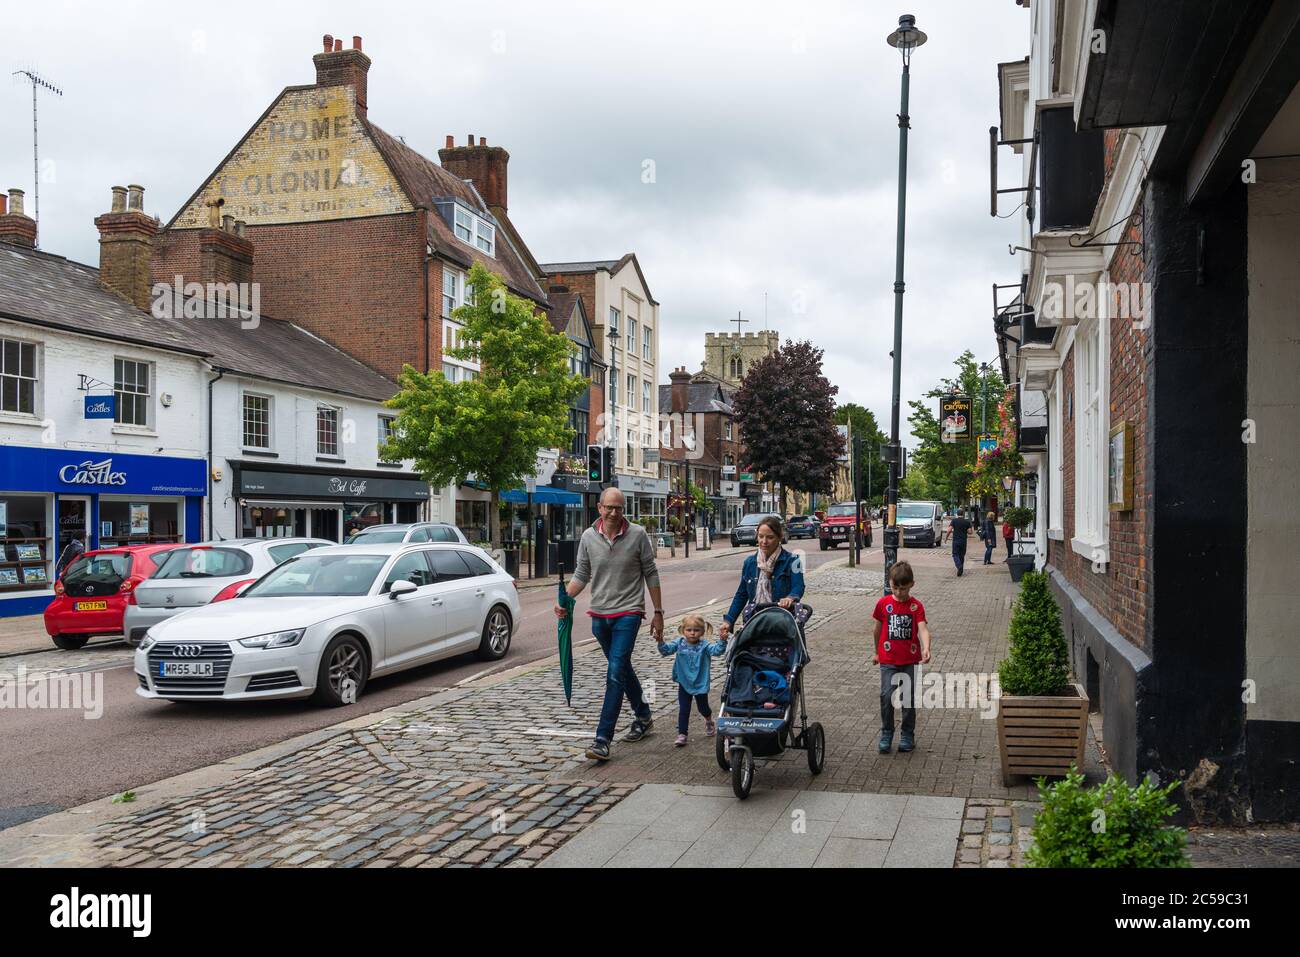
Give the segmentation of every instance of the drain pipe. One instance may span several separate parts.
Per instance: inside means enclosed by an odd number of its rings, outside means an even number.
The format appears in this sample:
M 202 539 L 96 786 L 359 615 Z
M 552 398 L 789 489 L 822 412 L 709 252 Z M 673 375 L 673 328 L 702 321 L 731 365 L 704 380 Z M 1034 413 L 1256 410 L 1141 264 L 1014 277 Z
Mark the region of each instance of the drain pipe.
M 207 540 L 215 540 L 214 517 L 213 489 L 213 388 L 216 382 L 224 377 L 226 370 L 213 366 L 218 375 L 208 381 L 207 426 L 207 455 L 208 473 L 207 477 L 208 491 L 207 503 L 208 521 L 208 533 Z

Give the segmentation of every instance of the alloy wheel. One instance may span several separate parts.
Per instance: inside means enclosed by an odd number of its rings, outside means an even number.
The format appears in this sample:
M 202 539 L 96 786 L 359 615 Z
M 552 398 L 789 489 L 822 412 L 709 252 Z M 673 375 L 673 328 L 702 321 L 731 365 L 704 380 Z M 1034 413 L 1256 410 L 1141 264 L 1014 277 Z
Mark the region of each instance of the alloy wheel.
M 329 669 L 329 679 L 332 690 L 341 697 L 344 692 L 345 683 L 350 679 L 355 687 L 359 687 L 361 683 L 362 671 L 362 657 L 359 651 L 355 646 L 345 643 L 336 648 L 331 657 Z

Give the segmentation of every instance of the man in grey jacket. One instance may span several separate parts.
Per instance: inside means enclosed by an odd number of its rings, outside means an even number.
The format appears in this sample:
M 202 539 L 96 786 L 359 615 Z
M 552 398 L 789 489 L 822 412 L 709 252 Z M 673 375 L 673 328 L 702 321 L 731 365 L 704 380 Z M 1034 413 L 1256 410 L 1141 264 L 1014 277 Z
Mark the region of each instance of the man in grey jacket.
M 565 590 L 575 599 L 590 583 L 591 589 L 590 614 L 594 636 L 608 659 L 606 690 L 595 738 L 586 755 L 597 761 L 609 760 L 611 741 L 625 693 L 635 716 L 625 741 L 638 741 L 654 727 L 651 712 L 631 664 L 631 653 L 645 613 L 644 593 L 648 588 L 654 607 L 650 630 L 656 638 L 663 636 L 662 598 L 653 545 L 643 527 L 628 522 L 624 516 L 624 495 L 615 487 L 603 491 L 599 507 L 601 518 L 585 530 L 579 542 L 575 572 Z M 554 610 L 559 618 L 567 616 L 567 610 L 557 603 Z

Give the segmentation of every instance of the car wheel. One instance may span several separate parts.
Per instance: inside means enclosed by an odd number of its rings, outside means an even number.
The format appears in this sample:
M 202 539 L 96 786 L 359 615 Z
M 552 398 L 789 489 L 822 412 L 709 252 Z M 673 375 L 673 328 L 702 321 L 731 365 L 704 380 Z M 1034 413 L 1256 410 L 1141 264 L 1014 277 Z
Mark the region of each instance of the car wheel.
M 481 660 L 499 660 L 507 655 L 511 642 L 512 623 L 508 611 L 499 605 L 492 608 L 487 617 L 483 629 L 481 642 L 476 654 Z
M 360 640 L 352 635 L 343 634 L 336 637 L 329 643 L 321 657 L 313 700 L 323 706 L 336 707 L 354 703 L 362 694 L 368 677 L 369 667 L 365 650 Z
M 61 634 L 52 636 L 52 640 L 58 648 L 65 650 L 78 650 L 85 646 L 89 639 L 89 636 L 83 635 L 65 635 Z

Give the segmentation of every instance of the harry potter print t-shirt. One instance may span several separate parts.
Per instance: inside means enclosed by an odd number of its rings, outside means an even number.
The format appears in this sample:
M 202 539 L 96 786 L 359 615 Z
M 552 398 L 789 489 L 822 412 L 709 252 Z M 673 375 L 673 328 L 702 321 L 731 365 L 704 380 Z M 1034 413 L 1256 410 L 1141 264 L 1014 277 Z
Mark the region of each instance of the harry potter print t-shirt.
M 912 596 L 905 602 L 889 595 L 879 599 L 874 609 L 873 619 L 884 623 L 876 651 L 881 663 L 891 665 L 909 665 L 921 662 L 921 646 L 917 625 L 926 620 L 924 606 Z

